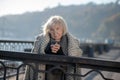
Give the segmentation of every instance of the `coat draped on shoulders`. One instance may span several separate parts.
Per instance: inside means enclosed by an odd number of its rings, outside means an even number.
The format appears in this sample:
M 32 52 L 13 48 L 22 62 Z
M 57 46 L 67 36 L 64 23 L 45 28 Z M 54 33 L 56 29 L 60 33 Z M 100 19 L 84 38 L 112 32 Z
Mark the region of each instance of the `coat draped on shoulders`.
M 68 38 L 68 56 L 81 57 L 82 55 L 82 50 L 80 48 L 80 43 L 78 39 L 73 36 L 69 33 L 66 34 Z M 38 54 L 45 54 L 45 49 L 50 40 L 50 39 L 49 35 L 48 35 L 41 34 L 37 36 L 35 42 L 34 41 L 34 46 L 32 50 L 33 53 Z M 26 68 L 24 80 L 34 80 L 32 79 L 33 77 L 33 71 L 27 66 Z M 38 73 L 38 78 L 37 76 L 35 80 L 45 80 L 45 74 L 43 73 Z M 36 66 L 38 67 L 37 68 L 40 70 L 45 70 L 45 65 L 41 64 L 40 64 Z M 74 68 L 72 67 L 68 67 L 67 72 L 70 73 L 74 73 Z M 69 76 L 65 78 L 67 79 L 65 80 L 73 80 L 73 77 Z M 79 75 L 81 73 L 80 68 L 77 68 L 76 70 Z M 77 80 L 81 80 L 79 76 Z M 36 65 L 33 64 L 35 68 Z M 30 76 L 32 77 L 29 77 Z

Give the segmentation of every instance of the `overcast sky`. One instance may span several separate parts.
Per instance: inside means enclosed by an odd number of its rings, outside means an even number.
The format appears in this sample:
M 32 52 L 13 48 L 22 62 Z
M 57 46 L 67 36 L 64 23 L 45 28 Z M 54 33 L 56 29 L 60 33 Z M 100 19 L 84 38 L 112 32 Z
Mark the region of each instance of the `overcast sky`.
M 75 4 L 73 5 L 85 4 L 92 1 L 93 2 L 94 2 L 98 4 L 105 3 L 114 2 L 117 0 L 0 0 L 0 16 L 11 14 L 21 14 L 25 12 L 26 12 L 41 11 L 48 7 L 52 8 L 53 7 L 57 6 L 59 4 L 68 6 L 67 5 Z

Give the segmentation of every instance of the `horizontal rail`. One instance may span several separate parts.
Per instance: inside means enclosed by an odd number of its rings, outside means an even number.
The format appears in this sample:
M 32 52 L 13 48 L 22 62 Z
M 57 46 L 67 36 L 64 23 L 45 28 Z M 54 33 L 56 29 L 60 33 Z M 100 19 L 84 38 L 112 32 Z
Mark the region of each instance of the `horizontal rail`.
M 6 43 L 32 43 L 33 45 L 34 41 L 30 41 L 18 40 L 0 40 L 0 44 L 1 42 Z
M 25 52 L 28 51 L 30 52 L 33 47 L 34 41 L 27 41 L 21 40 L 23 41 L 19 40 L 0 40 L 0 50 L 13 51 Z M 83 51 L 83 53 L 89 57 L 94 57 L 94 52 L 96 52 L 100 54 L 102 54 L 104 52 L 109 52 L 112 47 L 113 49 L 113 45 L 106 43 L 82 43 L 81 42 L 80 47 Z M 115 47 L 114 49 L 116 49 Z
M 107 60 L 94 58 L 82 57 L 70 57 L 66 56 L 50 55 L 41 55 L 25 52 L 20 52 L 4 51 L 0 51 L 0 59 L 11 60 L 19 61 L 28 62 L 28 61 L 35 62 L 37 61 L 41 63 L 52 63 L 54 62 L 56 64 L 76 64 L 80 66 L 82 68 L 86 68 L 95 69 L 107 71 L 118 72 L 120 72 L 120 62 L 112 60 Z

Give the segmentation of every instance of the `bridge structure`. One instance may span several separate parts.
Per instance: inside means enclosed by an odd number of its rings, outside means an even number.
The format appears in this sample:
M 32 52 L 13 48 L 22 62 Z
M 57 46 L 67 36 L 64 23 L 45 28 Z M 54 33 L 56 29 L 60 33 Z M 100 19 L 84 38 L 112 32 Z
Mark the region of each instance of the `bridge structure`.
M 115 48 L 111 45 L 107 44 L 97 44 L 89 43 L 91 44 L 86 43 L 82 43 L 80 47 L 82 48 L 83 52 L 83 56 L 81 57 L 70 57 L 66 56 L 52 55 L 40 55 L 31 53 L 31 49 L 33 46 L 33 41 L 21 41 L 5 40 L 1 40 L 0 43 L 0 79 L 5 80 L 6 80 L 12 76 L 14 76 L 16 77 L 15 80 L 23 80 L 21 79 L 20 78 L 20 74 L 24 74 L 25 68 L 26 65 L 30 66 L 34 73 L 44 73 L 49 74 L 53 71 L 57 69 L 61 71 L 64 75 L 74 76 L 74 80 L 76 80 L 76 76 L 85 77 L 89 75 L 94 72 L 95 72 L 100 75 L 103 80 L 115 80 L 103 75 L 102 71 L 114 72 L 119 74 L 120 72 L 120 61 L 110 60 L 98 58 L 95 57 L 95 54 L 101 54 L 109 52 L 110 50 L 114 48 L 114 49 L 120 49 L 115 47 Z M 65 71 L 62 67 L 55 66 L 55 67 L 49 70 L 43 70 L 37 69 L 30 63 L 39 64 L 43 64 L 47 65 L 47 64 L 63 66 L 71 66 L 74 68 L 75 72 L 73 73 L 69 73 Z M 80 74 L 76 73 L 76 68 L 83 68 L 88 69 L 84 74 Z M 34 76 L 39 76 L 36 74 L 34 74 Z M 35 78 L 32 79 L 35 80 Z M 85 57 L 84 55 L 85 53 Z M 87 57 L 86 55 L 87 53 Z M 92 78 L 91 80 L 93 80 Z M 10 74 L 11 73 L 13 74 Z

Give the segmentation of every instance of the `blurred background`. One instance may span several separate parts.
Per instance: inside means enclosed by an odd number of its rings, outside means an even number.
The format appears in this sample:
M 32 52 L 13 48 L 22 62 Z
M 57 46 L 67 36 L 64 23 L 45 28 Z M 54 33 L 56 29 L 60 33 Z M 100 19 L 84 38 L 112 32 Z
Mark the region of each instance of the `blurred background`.
M 71 33 L 75 36 L 80 40 L 82 44 L 81 48 L 83 51 L 83 56 L 88 57 L 96 58 L 100 59 L 109 60 L 119 61 L 120 63 L 120 0 L 0 0 L 0 50 L 10 51 L 29 52 L 30 52 L 33 46 L 33 42 L 38 34 L 42 32 L 42 26 L 47 20 L 50 16 L 57 15 L 63 16 L 67 23 L 70 34 Z M 107 77 L 116 80 L 120 80 L 120 79 L 119 73 L 109 72 L 104 72 L 102 71 L 106 78 Z M 82 79 L 85 80 L 103 80 L 101 76 L 97 73 L 93 73 L 88 76 Z M 15 67 L 20 65 L 23 62 L 14 62 L 3 60 L 3 61 L 6 65 Z M 17 74 L 12 74 L 17 72 L 16 71 L 10 68 L 6 74 L 9 76 L 13 75 L 14 76 L 8 79 L 11 80 L 16 80 L 12 78 Z M 1 66 L 1 64 L 0 63 L 0 80 L 4 78 L 1 75 L 4 75 L 4 70 Z M 86 73 L 90 69 L 82 69 L 82 73 Z M 24 72 L 24 66 L 22 71 L 20 72 Z M 23 75 L 20 77 L 23 78 Z M 114 42 L 114 45 L 110 45 L 113 44 Z M 4 53 L 5 54 L 1 56 L 3 56 L 6 54 Z M 12 56 L 14 55 L 9 55 Z M 22 80 L 24 79 L 19 79 Z
M 70 32 L 82 41 L 92 41 L 100 42 L 105 41 L 113 43 L 114 41 L 119 43 L 120 41 L 120 0 L 0 0 L 0 39 L 21 40 L 34 40 L 36 35 L 37 35 L 42 32 L 42 27 L 41 27 L 47 20 L 50 16 L 55 15 L 59 15 L 64 17 L 68 25 L 68 28 Z

